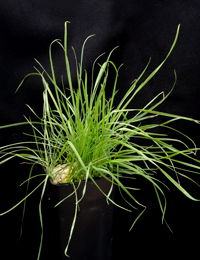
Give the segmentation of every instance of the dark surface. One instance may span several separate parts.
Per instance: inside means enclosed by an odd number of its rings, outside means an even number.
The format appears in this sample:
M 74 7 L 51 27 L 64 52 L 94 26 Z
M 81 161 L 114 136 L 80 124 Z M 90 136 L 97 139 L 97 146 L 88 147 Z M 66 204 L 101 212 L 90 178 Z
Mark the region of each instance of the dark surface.
M 18 93 L 14 93 L 19 83 L 26 74 L 33 71 L 35 57 L 44 65 L 48 67 L 48 47 L 51 41 L 57 38 L 63 39 L 64 22 L 67 20 L 71 22 L 68 27 L 69 46 L 74 46 L 78 56 L 83 42 L 88 35 L 96 34 L 87 44 L 85 51 L 85 58 L 84 67 L 89 71 L 93 61 L 100 53 L 108 52 L 117 45 L 121 46 L 113 54 L 112 59 L 117 65 L 124 64 L 120 71 L 117 100 L 119 100 L 132 81 L 139 76 L 151 56 L 152 60 L 146 74 L 147 75 L 164 59 L 174 39 L 177 26 L 181 24 L 180 34 L 176 47 L 165 65 L 157 75 L 134 100 L 132 105 L 137 108 L 142 106 L 161 91 L 169 92 L 174 80 L 173 70 L 176 69 L 178 77 L 177 85 L 170 97 L 162 107 L 162 110 L 199 119 L 200 101 L 199 73 L 200 69 L 200 53 L 199 49 L 200 39 L 200 1 L 164 1 L 158 0 L 148 1 L 112 0 L 108 1 L 87 0 L 89 1 L 63 0 L 11 1 L 1 0 L 0 5 L 0 110 L 1 125 L 23 121 L 23 115 L 32 115 L 25 104 L 29 104 L 40 116 L 42 109 L 42 92 L 43 88 L 38 79 L 29 79 Z M 115 216 L 115 229 L 113 259 L 144 259 L 149 258 L 160 259 L 164 256 L 172 259 L 184 257 L 188 259 L 195 259 L 199 254 L 199 245 L 198 238 L 200 230 L 199 220 L 200 214 L 200 203 L 190 201 L 174 188 L 170 186 L 170 192 L 166 191 L 168 202 L 166 218 L 174 233 L 172 235 L 166 226 L 161 224 L 161 215 L 153 188 L 141 180 L 137 180 L 136 186 L 143 189 L 135 195 L 139 201 L 147 206 L 147 210 L 129 234 L 128 230 L 134 219 L 140 211 L 134 211 L 130 214 L 118 209 Z M 2 257 L 7 260 L 16 259 L 36 260 L 40 237 L 40 230 L 38 210 L 38 205 L 41 189 L 27 200 L 27 207 L 23 237 L 18 241 L 21 221 L 22 205 L 7 215 L 0 217 L 0 230 Z M 26 179 L 28 166 L 20 165 L 20 161 L 16 160 L 1 166 L 1 188 L 0 192 L 1 204 L 1 212 L 5 211 L 21 199 L 25 192 L 25 185 L 19 188 L 19 184 Z M 26 126 L 14 129 L 8 129 L 0 131 L 0 145 L 27 139 L 21 132 L 29 132 Z M 178 128 L 191 136 L 200 148 L 199 126 L 192 123 L 187 124 L 180 122 Z M 200 190 L 190 183 L 184 185 L 194 197 L 200 198 Z M 55 65 L 60 68 L 60 49 L 55 46 L 54 53 Z M 200 176 L 192 176 L 200 183 Z M 31 188 L 36 184 L 38 180 L 33 180 Z M 35 168 L 35 174 L 39 173 L 40 169 Z M 110 90 L 108 85 L 107 91 L 109 96 Z M 73 58 L 72 51 L 69 58 Z
M 77 215 L 72 237 L 67 253 L 72 260 L 84 259 L 87 260 L 93 259 L 100 260 L 112 260 L 113 223 L 114 207 L 112 203 L 107 204 L 104 196 L 92 181 L 88 181 L 87 186 L 86 193 L 83 199 L 81 201 L 84 185 L 83 181 L 80 186 L 76 185 L 77 191 L 76 190 L 77 201 L 81 200 L 79 203 L 79 209 L 77 209 Z M 53 259 L 66 260 L 64 253 L 68 240 L 75 213 L 75 203 L 76 201 L 73 186 L 69 184 L 59 185 L 53 185 L 48 182 L 46 191 L 46 195 L 44 198 L 45 209 L 44 216 L 45 234 L 49 233 L 48 239 L 44 243 L 44 247 L 41 260 L 49 258 Z M 108 193 L 112 184 L 103 178 L 99 179 L 96 179 L 96 183 L 104 193 Z M 115 200 L 115 193 L 114 189 L 109 199 Z M 67 197 L 69 197 L 55 208 L 54 207 L 57 203 Z M 54 250 L 50 252 L 49 248 L 54 248 Z M 51 257 L 53 253 L 54 258 Z M 51 218 L 51 224 L 49 221 Z

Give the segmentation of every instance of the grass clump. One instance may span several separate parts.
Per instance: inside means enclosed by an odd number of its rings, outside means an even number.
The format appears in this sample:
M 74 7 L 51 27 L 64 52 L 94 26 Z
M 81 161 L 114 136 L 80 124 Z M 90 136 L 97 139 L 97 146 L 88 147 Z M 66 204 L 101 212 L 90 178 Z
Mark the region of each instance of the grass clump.
M 135 208 L 134 203 L 143 207 L 142 212 L 138 216 L 139 218 L 146 208 L 138 202 L 135 197 L 134 187 L 126 187 L 123 183 L 123 178 L 133 178 L 139 175 L 149 181 L 154 188 L 162 214 L 162 220 L 164 221 L 166 206 L 166 200 L 163 188 L 168 186 L 159 180 L 160 173 L 178 189 L 191 200 L 196 200 L 179 183 L 179 174 L 188 178 L 181 172 L 194 173 L 200 169 L 199 162 L 194 156 L 198 150 L 191 139 L 170 126 L 172 122 L 179 120 L 192 121 L 199 124 L 199 121 L 189 118 L 168 113 L 164 113 L 157 110 L 158 106 L 164 102 L 171 92 L 166 95 L 161 92 L 146 104 L 143 109 L 134 109 L 130 108 L 134 98 L 160 69 L 172 51 L 176 43 L 179 31 L 178 27 L 175 39 L 168 54 L 162 63 L 141 83 L 141 78 L 149 65 L 132 84 L 118 104 L 114 107 L 119 70 L 111 60 L 112 50 L 102 65 L 98 64 L 98 57 L 92 67 L 92 78 L 88 80 L 88 74 L 83 68 L 83 57 L 85 44 L 89 37 L 85 41 L 82 49 L 80 63 L 78 63 L 75 52 L 77 82 L 72 82 L 67 45 L 67 23 L 65 23 L 64 45 L 60 40 L 53 41 L 49 47 L 50 73 L 45 70 L 40 62 L 36 60 L 39 68 L 35 68 L 35 72 L 27 75 L 19 85 L 18 90 L 28 76 L 36 75 L 40 77 L 44 87 L 43 96 L 43 115 L 41 119 L 30 106 L 29 108 L 38 119 L 37 123 L 27 118 L 25 123 L 31 126 L 33 133 L 31 137 L 34 141 L 11 144 L 0 148 L 0 160 L 1 164 L 15 157 L 19 157 L 33 166 L 38 164 L 44 167 L 46 171 L 43 181 L 20 202 L 11 209 L 1 214 L 5 214 L 17 206 L 29 196 L 41 185 L 43 186 L 39 207 L 41 224 L 42 226 L 41 203 L 48 178 L 51 178 L 54 184 L 63 183 L 70 183 L 76 192 L 75 182 L 85 181 L 82 198 L 86 194 L 88 180 L 93 181 L 97 187 L 96 178 L 104 178 L 111 182 L 111 191 L 104 196 L 112 202 L 110 196 L 113 185 L 117 185 L 121 191 L 127 195 L 133 203 L 127 203 Z M 63 50 L 65 61 L 67 82 L 63 82 L 62 86 L 58 86 L 56 79 L 52 56 L 52 46 L 56 42 Z M 159 129 L 163 127 L 174 131 L 182 137 L 186 138 L 192 147 L 190 147 L 180 139 L 170 138 L 165 134 L 161 134 Z M 113 80 L 112 93 L 110 98 L 106 99 L 106 90 L 110 69 L 116 71 Z M 160 116 L 167 119 L 161 124 L 153 123 L 154 116 Z M 69 240 L 65 251 L 66 255 L 74 226 L 72 224 Z M 141 139 L 145 140 L 146 145 L 142 145 L 137 142 Z M 94 68 L 98 68 L 98 76 L 94 77 Z M 74 219 L 75 223 L 77 213 L 78 201 L 77 201 Z M 21 123 L 12 125 L 0 127 L 1 128 L 19 125 Z M 176 148 L 176 144 L 181 144 L 182 149 Z M 40 244 L 38 259 L 42 248 Z M 27 183 L 32 178 L 30 173 Z M 138 218 L 136 218 L 131 228 L 135 223 Z M 174 88 L 176 81 L 176 72 L 175 79 Z

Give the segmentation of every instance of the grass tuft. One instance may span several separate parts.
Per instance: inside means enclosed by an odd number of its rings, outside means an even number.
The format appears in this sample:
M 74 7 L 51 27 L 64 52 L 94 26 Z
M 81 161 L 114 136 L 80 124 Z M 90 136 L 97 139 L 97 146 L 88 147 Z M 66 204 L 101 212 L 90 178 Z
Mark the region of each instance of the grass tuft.
M 107 200 L 115 204 L 110 198 L 113 185 L 118 185 L 122 196 L 129 206 L 133 208 L 138 205 L 143 207 L 142 211 L 135 220 L 130 230 L 144 211 L 146 207 L 138 202 L 135 197 L 135 187 L 126 187 L 123 183 L 123 178 L 133 179 L 138 175 L 149 181 L 154 188 L 162 214 L 162 221 L 165 222 L 166 200 L 163 188 L 167 188 L 166 184 L 158 179 L 158 171 L 162 175 L 186 196 L 191 200 L 198 201 L 180 185 L 179 176 L 193 180 L 182 172 L 199 174 L 199 161 L 194 156 L 198 150 L 191 138 L 170 126 L 171 123 L 177 120 L 193 121 L 195 124 L 200 122 L 194 119 L 168 113 L 164 113 L 157 110 L 158 106 L 166 100 L 175 86 L 177 76 L 175 72 L 175 82 L 170 92 L 166 96 L 162 92 L 151 100 L 141 109 L 133 109 L 129 108 L 135 97 L 161 68 L 171 53 L 176 43 L 179 32 L 179 26 L 173 43 L 168 54 L 161 64 L 140 84 L 141 78 L 148 67 L 149 63 L 139 77 L 134 81 L 117 106 L 113 105 L 115 100 L 119 70 L 111 60 L 112 50 L 103 64 L 98 64 L 98 57 L 92 67 L 91 89 L 88 85 L 88 74 L 83 69 L 83 57 L 85 44 L 89 37 L 85 41 L 82 48 L 80 64 L 78 63 L 75 53 L 77 82 L 72 82 L 67 46 L 67 21 L 65 25 L 64 44 L 59 40 L 53 41 L 49 47 L 50 75 L 44 68 L 40 62 L 36 60 L 38 68 L 34 67 L 36 72 L 27 75 L 20 84 L 17 91 L 27 77 L 36 75 L 40 77 L 44 88 L 43 95 L 43 115 L 41 119 L 32 108 L 28 106 L 38 121 L 34 122 L 26 117 L 26 122 L 0 127 L 0 128 L 11 127 L 23 124 L 30 124 L 33 134 L 30 136 L 34 141 L 8 145 L 0 148 L 0 165 L 14 157 L 19 157 L 32 165 L 39 164 L 47 170 L 43 181 L 34 190 L 30 192 L 16 205 L 1 215 L 10 211 L 23 202 L 41 185 L 43 186 L 39 207 L 41 226 L 43 226 L 42 222 L 41 203 L 45 190 L 47 178 L 51 178 L 54 183 L 69 183 L 73 186 L 76 197 L 75 214 L 67 246 L 65 252 L 66 256 L 75 224 L 78 204 L 85 195 L 88 179 L 92 180 L 99 189 L 95 179 L 101 177 L 111 182 L 111 188 L 109 194 L 103 193 Z M 58 44 L 63 50 L 65 60 L 67 80 L 62 87 L 57 85 L 51 50 L 53 44 Z M 173 131 L 188 140 L 188 144 L 178 139 L 174 139 L 160 133 L 161 127 Z M 113 79 L 112 93 L 110 98 L 106 100 L 106 90 L 110 69 L 116 73 Z M 85 181 L 82 197 L 78 200 L 74 183 Z M 152 123 L 156 115 L 167 119 L 163 123 L 159 124 Z M 43 235 L 42 231 L 40 247 L 38 257 L 40 257 Z M 141 139 L 145 140 L 146 145 L 137 144 Z M 132 203 L 125 199 L 125 193 L 131 199 Z M 98 72 L 95 78 L 93 70 L 98 68 Z M 27 183 L 33 178 L 30 173 Z M 177 148 L 176 144 L 181 145 L 182 149 Z M 28 145 L 36 147 L 31 149 Z M 134 111 L 134 116 L 129 115 Z

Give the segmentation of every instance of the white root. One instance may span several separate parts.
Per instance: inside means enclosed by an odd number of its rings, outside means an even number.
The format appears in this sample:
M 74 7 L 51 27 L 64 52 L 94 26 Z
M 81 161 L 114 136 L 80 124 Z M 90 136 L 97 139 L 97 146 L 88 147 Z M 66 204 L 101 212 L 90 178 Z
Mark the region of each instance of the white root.
M 70 165 L 64 164 L 59 164 L 56 166 L 54 168 L 52 172 L 53 176 L 53 183 L 56 184 L 66 182 L 68 177 L 69 177 L 70 173 L 72 172 L 73 168 L 77 166 L 77 162 L 76 164 L 75 162 L 73 167 L 71 167 L 71 171 L 69 171 L 70 169 Z

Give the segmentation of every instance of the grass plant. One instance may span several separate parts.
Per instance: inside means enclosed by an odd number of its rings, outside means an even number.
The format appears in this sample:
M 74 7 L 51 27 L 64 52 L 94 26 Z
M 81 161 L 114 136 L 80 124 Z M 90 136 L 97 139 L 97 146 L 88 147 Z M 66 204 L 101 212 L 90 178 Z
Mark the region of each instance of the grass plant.
M 43 95 L 43 115 L 41 119 L 35 112 L 33 108 L 29 107 L 38 121 L 33 121 L 28 117 L 25 122 L 0 127 L 1 128 L 12 127 L 27 123 L 32 129 L 31 141 L 10 144 L 0 148 L 0 165 L 15 157 L 19 157 L 23 161 L 30 164 L 31 168 L 29 176 L 25 183 L 29 184 L 32 178 L 32 171 L 35 164 L 39 164 L 46 169 L 46 173 L 42 175 L 44 180 L 33 190 L 28 192 L 24 198 L 10 209 L 0 215 L 4 215 L 25 201 L 38 188 L 43 185 L 39 208 L 41 227 L 43 227 L 41 205 L 48 178 L 51 178 L 54 183 L 69 183 L 73 185 L 75 195 L 78 188 L 73 183 L 84 181 L 84 187 L 82 197 L 76 200 L 74 219 L 65 252 L 66 256 L 75 224 L 78 204 L 87 192 L 87 183 L 89 179 L 99 188 L 96 182 L 97 177 L 105 178 L 112 184 L 109 194 L 104 194 L 107 201 L 116 204 L 109 198 L 114 184 L 118 186 L 122 195 L 126 194 L 129 198 L 126 211 L 131 207 L 141 206 L 142 210 L 134 222 L 131 229 L 146 208 L 137 201 L 134 187 L 126 187 L 123 183 L 123 178 L 133 178 L 139 175 L 149 181 L 154 188 L 162 214 L 162 221 L 165 222 L 166 201 L 164 190 L 168 186 L 159 180 L 159 176 L 162 175 L 186 196 L 192 200 L 197 200 L 180 185 L 178 175 L 191 179 L 187 174 L 198 173 L 200 169 L 199 162 L 195 157 L 197 149 L 192 139 L 169 125 L 176 120 L 192 121 L 199 124 L 199 121 L 186 117 L 158 111 L 157 107 L 167 99 L 176 83 L 176 72 L 174 85 L 167 95 L 160 93 L 146 104 L 143 109 L 134 109 L 130 108 L 134 98 L 160 69 L 168 58 L 176 43 L 179 32 L 179 25 L 171 48 L 165 59 L 145 80 L 141 82 L 142 76 L 146 71 L 149 63 L 139 77 L 132 84 L 119 103 L 114 106 L 117 92 L 117 82 L 119 74 L 119 68 L 111 60 L 112 50 L 102 65 L 98 64 L 99 56 L 93 64 L 91 73 L 92 78 L 88 79 L 88 74 L 83 68 L 84 47 L 89 37 L 85 40 L 82 49 L 80 61 L 79 63 L 75 54 L 77 81 L 72 83 L 70 64 L 68 59 L 67 36 L 67 21 L 65 25 L 64 44 L 59 40 L 53 41 L 49 48 L 50 74 L 36 59 L 37 66 L 34 73 L 28 74 L 19 85 L 18 90 L 28 76 L 40 76 L 44 88 Z M 63 82 L 62 87 L 57 84 L 52 55 L 52 44 L 59 44 L 63 51 L 65 59 L 67 82 Z M 115 70 L 111 97 L 107 98 L 106 90 L 110 69 Z M 160 128 L 172 130 L 179 134 L 180 139 L 172 138 L 160 132 Z M 155 116 L 164 117 L 163 123 L 157 124 L 153 122 Z M 42 230 L 38 259 L 41 251 L 43 235 Z M 137 142 L 142 139 L 146 141 L 146 145 L 142 145 Z M 181 137 L 188 140 L 188 144 L 181 141 Z M 98 69 L 96 78 L 94 72 Z

